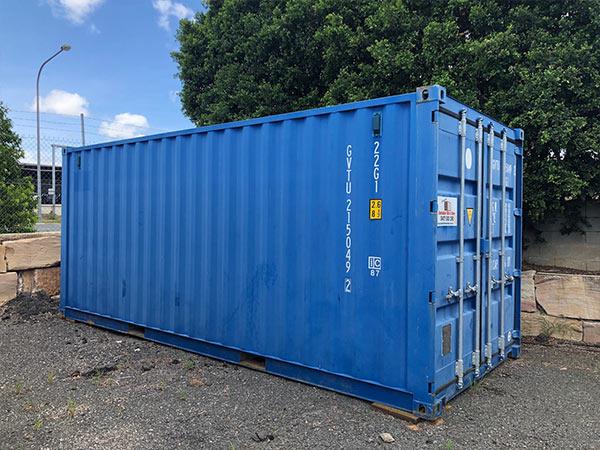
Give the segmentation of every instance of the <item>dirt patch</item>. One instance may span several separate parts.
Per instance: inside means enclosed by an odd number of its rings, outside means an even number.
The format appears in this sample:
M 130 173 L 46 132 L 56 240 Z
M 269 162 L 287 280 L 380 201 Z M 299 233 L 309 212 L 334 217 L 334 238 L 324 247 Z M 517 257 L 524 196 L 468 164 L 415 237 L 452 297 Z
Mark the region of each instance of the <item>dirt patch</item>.
M 116 370 L 117 369 L 116 365 L 111 365 L 113 366 L 104 366 L 96 368 L 92 370 L 90 370 L 81 374 L 84 378 L 89 378 L 101 376 L 104 376 Z
M 571 268 L 559 267 L 538 265 L 525 263 L 523 265 L 523 270 L 534 270 L 538 272 L 552 273 L 561 274 L 586 275 L 600 275 L 600 271 L 589 271 Z
M 524 345 L 533 345 L 563 349 L 566 351 L 572 351 L 587 352 L 600 355 L 600 348 L 599 346 L 581 341 L 564 340 L 544 335 L 539 335 L 537 336 L 525 336 L 521 339 Z
M 22 294 L 7 303 L 0 317 L 1 320 L 6 320 L 11 319 L 18 321 L 27 321 L 39 315 L 49 313 L 54 314 L 58 313 L 58 300 L 54 300 L 43 292 L 39 292 L 32 294 Z

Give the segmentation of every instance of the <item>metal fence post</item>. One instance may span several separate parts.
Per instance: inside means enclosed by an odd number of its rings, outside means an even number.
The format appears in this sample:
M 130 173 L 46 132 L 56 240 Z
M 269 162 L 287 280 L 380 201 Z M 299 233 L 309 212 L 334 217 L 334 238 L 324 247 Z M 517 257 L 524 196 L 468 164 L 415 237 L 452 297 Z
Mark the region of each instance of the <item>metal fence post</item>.
M 41 67 L 37 77 L 36 90 L 36 142 L 37 164 L 37 191 L 37 206 L 38 222 L 42 222 L 42 201 L 41 178 L 41 159 L 40 136 L 40 118 L 39 95 L 39 80 L 41 71 Z
M 56 176 L 55 155 L 55 150 L 57 146 L 54 144 L 52 144 L 52 199 L 52 217 L 55 218 L 56 216 Z
M 82 113 L 80 113 L 81 131 L 81 140 L 82 146 L 85 146 L 85 137 L 84 118 L 84 114 Z

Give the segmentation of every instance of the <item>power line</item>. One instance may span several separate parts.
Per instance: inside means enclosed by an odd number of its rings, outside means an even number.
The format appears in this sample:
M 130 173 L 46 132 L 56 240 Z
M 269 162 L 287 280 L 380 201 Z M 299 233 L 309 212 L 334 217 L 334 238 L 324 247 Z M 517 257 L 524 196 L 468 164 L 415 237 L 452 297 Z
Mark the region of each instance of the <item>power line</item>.
M 75 125 L 80 126 L 80 123 L 76 122 L 60 122 L 47 120 L 45 119 L 41 119 L 40 122 L 43 123 L 59 124 L 68 125 Z M 14 120 L 19 120 L 30 121 L 34 122 L 37 120 L 35 119 L 26 118 L 20 117 L 12 117 L 11 120 L 16 121 Z
M 100 127 L 86 127 L 85 130 L 86 134 L 93 134 L 98 136 L 109 137 L 104 134 L 98 131 L 106 130 L 107 131 L 122 131 L 122 128 L 118 127 L 108 126 L 102 126 Z M 68 125 L 72 125 L 77 127 L 77 129 L 70 129 L 50 127 L 41 125 L 43 126 L 39 127 L 43 130 L 61 131 L 71 133 L 80 133 L 79 124 L 72 124 L 61 122 L 45 122 L 48 123 L 61 124 Z M 19 127 L 32 128 L 37 128 L 33 125 L 14 122 L 15 126 Z M 127 127 L 130 125 L 126 125 L 123 127 Z M 149 129 L 143 129 L 149 131 Z
M 71 130 L 62 128 L 46 127 L 39 127 L 43 130 L 47 130 L 64 132 L 73 133 L 79 133 L 79 130 Z M 97 136 L 106 137 L 105 135 L 92 131 L 90 131 L 86 129 L 85 132 L 87 134 L 92 134 Z M 19 127 L 22 127 L 35 129 L 37 127 L 33 125 L 17 124 L 15 124 Z
M 57 113 L 44 111 L 40 111 L 40 114 L 57 115 L 55 116 L 70 117 L 78 118 L 81 116 L 79 115 L 61 113 Z M 37 112 L 33 111 L 21 110 L 14 109 L 10 107 L 7 107 L 7 108 L 9 112 L 13 112 L 30 114 L 34 114 Z M 89 117 L 84 114 L 84 117 Z M 100 120 L 102 119 L 97 119 Z
M 126 126 L 138 128 L 149 129 L 159 131 L 169 131 L 163 128 L 151 127 L 146 127 L 142 125 L 128 124 L 123 124 Z M 84 115 L 84 119 L 87 120 L 110 123 L 114 121 L 110 119 L 104 119 L 98 118 L 91 116 Z M 79 118 L 79 115 L 64 114 L 60 113 L 46 112 L 42 112 L 39 114 L 46 114 L 53 115 L 61 117 L 68 117 Z M 10 108 L 7 109 L 11 112 L 30 114 L 36 114 L 32 111 L 18 110 Z M 23 120 L 29 120 L 34 121 L 37 119 L 21 118 Z M 45 119 L 41 119 L 48 123 L 52 123 L 52 122 Z M 61 123 L 66 123 L 65 121 Z M 59 122 L 54 122 L 55 123 Z

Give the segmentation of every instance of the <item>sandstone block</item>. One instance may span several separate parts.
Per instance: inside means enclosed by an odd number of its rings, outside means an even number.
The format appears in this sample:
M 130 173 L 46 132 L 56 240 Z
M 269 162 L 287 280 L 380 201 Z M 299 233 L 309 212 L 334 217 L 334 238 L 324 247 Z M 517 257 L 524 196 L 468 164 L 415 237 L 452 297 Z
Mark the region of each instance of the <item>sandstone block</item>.
M 36 269 L 34 277 L 35 281 L 35 289 L 38 291 L 44 291 L 47 295 L 52 296 L 60 294 L 60 267 L 49 267 L 51 268 Z
M 7 270 L 5 256 L 5 248 L 1 243 L 0 246 L 0 273 L 5 273 Z
M 32 293 L 34 289 L 34 270 L 28 270 L 26 271 L 22 271 L 17 273 L 18 276 L 17 281 L 17 293 L 19 294 L 28 293 Z
M 31 269 L 33 270 L 22 271 L 18 273 L 18 294 L 25 293 L 31 294 L 35 292 L 44 291 L 47 295 L 52 296 L 59 294 L 60 290 L 60 267 L 49 267 L 51 268 Z
M 17 293 L 17 274 L 13 272 L 8 273 L 0 274 L 0 306 L 2 306 L 7 302 L 12 299 L 16 297 Z
M 7 241 L 13 241 L 23 239 L 28 239 L 41 237 L 54 236 L 60 236 L 60 230 L 55 232 L 46 232 L 24 233 L 0 233 L 0 243 Z
M 11 241 L 6 241 L 2 244 L 5 246 L 6 254 L 7 270 L 11 271 L 15 271 L 55 266 L 60 263 L 60 235 L 49 235 L 49 236 Z
M 589 322 L 583 321 L 583 341 L 590 344 L 600 345 L 600 322 Z
M 536 300 L 546 313 L 552 316 L 574 318 L 588 320 L 600 320 L 600 276 L 543 273 L 537 272 L 535 276 Z
M 535 289 L 534 276 L 536 272 L 533 270 L 522 271 L 521 286 L 521 310 L 524 312 L 534 312 L 537 310 L 535 294 Z
M 577 320 L 560 318 L 546 315 L 538 312 L 533 313 L 522 313 L 521 318 L 521 327 L 523 336 L 538 336 L 543 335 L 560 339 L 578 341 L 583 340 L 583 328 L 582 321 Z

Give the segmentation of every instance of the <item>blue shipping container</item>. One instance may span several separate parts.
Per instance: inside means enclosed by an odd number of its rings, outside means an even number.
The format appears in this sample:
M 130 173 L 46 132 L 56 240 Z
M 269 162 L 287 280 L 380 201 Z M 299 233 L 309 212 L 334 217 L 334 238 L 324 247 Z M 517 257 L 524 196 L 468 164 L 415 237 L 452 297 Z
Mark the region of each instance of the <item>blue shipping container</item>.
M 63 194 L 61 308 L 66 316 L 232 362 L 262 367 L 265 371 L 405 410 L 427 419 L 440 415 L 446 402 L 507 358 L 520 355 L 520 299 L 523 130 L 509 128 L 447 96 L 444 88 L 436 85 L 402 95 L 65 150 L 63 161 Z

